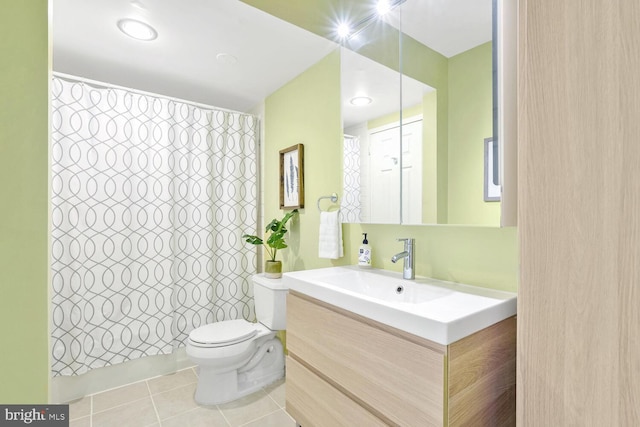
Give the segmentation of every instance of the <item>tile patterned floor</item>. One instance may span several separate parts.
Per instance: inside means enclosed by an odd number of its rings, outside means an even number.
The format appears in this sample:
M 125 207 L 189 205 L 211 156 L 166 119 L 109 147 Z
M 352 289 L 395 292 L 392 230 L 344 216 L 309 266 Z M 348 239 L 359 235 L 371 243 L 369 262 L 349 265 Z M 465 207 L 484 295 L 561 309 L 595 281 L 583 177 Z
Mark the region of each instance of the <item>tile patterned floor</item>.
M 70 404 L 70 427 L 204 427 L 295 427 L 295 421 L 285 412 L 285 384 L 282 380 L 248 396 L 226 404 L 211 406 L 201 406 L 195 403 L 193 396 L 196 388 L 197 378 L 194 368 L 189 368 L 176 373 L 143 381 L 83 398 Z

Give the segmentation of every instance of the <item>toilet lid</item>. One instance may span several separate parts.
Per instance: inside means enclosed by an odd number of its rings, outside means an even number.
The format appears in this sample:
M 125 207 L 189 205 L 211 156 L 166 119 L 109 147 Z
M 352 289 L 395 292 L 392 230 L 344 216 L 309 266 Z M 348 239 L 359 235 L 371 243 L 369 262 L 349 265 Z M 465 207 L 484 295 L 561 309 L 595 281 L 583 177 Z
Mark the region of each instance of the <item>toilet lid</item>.
M 190 340 L 196 343 L 207 345 L 229 345 L 241 342 L 253 337 L 257 334 L 256 325 L 243 319 L 231 320 L 213 323 L 202 326 L 193 330 L 189 335 Z

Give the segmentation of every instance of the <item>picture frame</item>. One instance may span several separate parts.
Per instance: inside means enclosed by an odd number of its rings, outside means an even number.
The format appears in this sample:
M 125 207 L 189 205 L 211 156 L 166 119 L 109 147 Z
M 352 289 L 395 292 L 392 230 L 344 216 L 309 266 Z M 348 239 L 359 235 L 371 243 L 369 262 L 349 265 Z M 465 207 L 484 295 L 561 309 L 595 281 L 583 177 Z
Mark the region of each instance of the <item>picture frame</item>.
M 303 144 L 297 144 L 279 151 L 280 171 L 280 209 L 291 209 L 304 208 L 304 148 Z
M 498 144 L 494 142 L 494 138 L 484 138 L 484 202 L 493 202 L 500 201 L 501 195 L 501 188 L 499 180 L 499 151 Z

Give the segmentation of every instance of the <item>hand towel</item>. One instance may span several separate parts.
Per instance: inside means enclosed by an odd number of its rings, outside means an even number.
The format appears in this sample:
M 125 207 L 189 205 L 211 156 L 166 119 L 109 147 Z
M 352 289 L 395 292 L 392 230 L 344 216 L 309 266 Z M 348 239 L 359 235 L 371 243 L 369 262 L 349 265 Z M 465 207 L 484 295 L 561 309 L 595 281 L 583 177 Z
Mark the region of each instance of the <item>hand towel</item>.
M 329 212 L 325 211 L 320 211 L 319 244 L 319 257 L 322 258 L 337 259 L 343 256 L 342 226 L 339 219 L 339 210 Z

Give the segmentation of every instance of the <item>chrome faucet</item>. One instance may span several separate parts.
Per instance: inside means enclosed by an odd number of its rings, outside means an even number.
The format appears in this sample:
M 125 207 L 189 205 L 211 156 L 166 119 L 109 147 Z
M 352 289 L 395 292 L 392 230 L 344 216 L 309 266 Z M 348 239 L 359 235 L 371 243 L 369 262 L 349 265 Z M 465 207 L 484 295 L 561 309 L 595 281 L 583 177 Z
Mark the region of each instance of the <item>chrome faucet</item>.
M 399 259 L 404 259 L 403 274 L 403 279 L 408 279 L 412 280 L 415 278 L 414 269 L 414 259 L 415 255 L 414 248 L 414 238 L 399 238 L 398 241 L 404 241 L 404 248 L 403 252 L 398 253 L 391 258 L 391 262 L 396 263 Z

